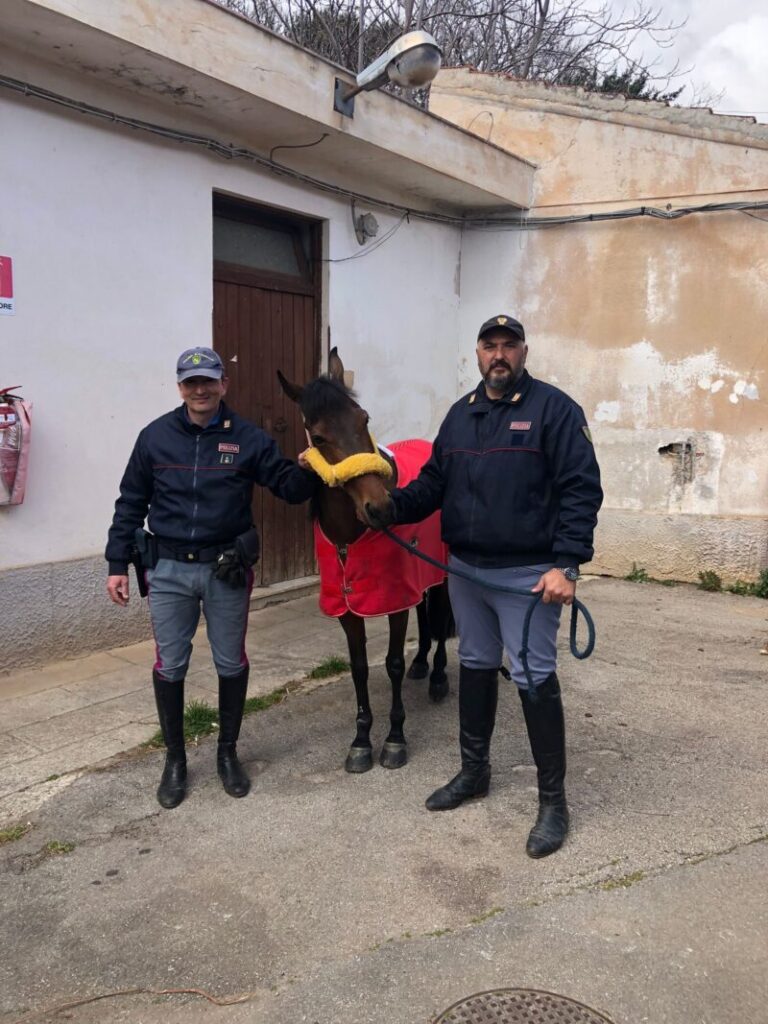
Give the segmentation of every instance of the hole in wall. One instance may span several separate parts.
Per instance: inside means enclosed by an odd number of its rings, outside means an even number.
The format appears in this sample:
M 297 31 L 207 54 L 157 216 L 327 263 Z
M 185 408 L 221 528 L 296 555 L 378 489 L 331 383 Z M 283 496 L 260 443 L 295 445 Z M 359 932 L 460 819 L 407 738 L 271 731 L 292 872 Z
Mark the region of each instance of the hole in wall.
M 659 446 L 657 450 L 662 457 L 674 460 L 673 474 L 676 482 L 682 484 L 689 483 L 693 480 L 694 470 L 694 453 L 692 441 L 679 441 Z

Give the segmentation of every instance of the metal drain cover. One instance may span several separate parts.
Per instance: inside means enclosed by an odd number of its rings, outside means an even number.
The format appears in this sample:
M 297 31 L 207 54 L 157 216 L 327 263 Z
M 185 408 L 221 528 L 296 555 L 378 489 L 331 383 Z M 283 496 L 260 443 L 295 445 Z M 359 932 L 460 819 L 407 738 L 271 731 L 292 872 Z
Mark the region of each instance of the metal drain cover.
M 472 995 L 454 1004 L 437 1017 L 432 1024 L 614 1024 L 607 1016 L 576 1001 L 554 993 L 528 989 L 513 988 L 495 990 Z

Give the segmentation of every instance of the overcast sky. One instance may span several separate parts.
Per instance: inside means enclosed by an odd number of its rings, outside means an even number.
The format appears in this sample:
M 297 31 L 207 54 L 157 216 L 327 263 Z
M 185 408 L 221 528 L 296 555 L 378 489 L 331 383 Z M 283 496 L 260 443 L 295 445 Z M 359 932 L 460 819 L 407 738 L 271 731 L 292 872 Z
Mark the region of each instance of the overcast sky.
M 714 93 L 724 90 L 724 94 L 714 107 L 720 112 L 752 114 L 762 121 L 768 121 L 768 0 L 656 0 L 654 6 L 661 8 L 664 16 L 679 21 L 687 18 L 687 23 L 678 33 L 674 47 L 660 52 L 663 66 L 669 67 L 678 59 L 682 70 L 692 67 L 690 74 L 681 79 Z M 687 88 L 678 103 L 690 102 L 691 94 Z M 629 8 L 630 4 L 613 0 L 615 6 Z

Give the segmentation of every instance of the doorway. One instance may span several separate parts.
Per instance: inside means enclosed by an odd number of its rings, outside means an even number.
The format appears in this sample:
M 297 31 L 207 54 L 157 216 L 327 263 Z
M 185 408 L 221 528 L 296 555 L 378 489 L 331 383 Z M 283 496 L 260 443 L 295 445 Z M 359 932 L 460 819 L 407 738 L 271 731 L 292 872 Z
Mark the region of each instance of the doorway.
M 213 213 L 213 343 L 223 360 L 230 380 L 227 402 L 234 411 L 266 430 L 277 442 L 283 454 L 293 459 L 307 445 L 299 408 L 284 396 L 276 376 L 279 368 L 288 379 L 303 384 L 319 373 L 319 284 L 320 223 L 215 194 Z M 253 517 L 262 539 L 262 558 L 255 568 L 257 586 L 265 586 L 315 573 L 312 529 L 307 506 L 292 506 L 275 498 L 268 490 L 257 486 L 254 490 Z

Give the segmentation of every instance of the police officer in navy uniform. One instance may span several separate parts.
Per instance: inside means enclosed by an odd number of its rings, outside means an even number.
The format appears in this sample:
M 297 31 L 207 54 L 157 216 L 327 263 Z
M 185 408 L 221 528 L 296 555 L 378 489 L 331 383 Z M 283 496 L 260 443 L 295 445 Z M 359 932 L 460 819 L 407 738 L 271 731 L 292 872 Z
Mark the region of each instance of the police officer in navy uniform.
M 460 675 L 459 697 L 461 772 L 427 799 L 426 807 L 435 811 L 455 808 L 467 799 L 487 796 L 491 774 L 489 754 L 497 707 L 498 671 L 505 649 L 510 660 L 512 677 L 517 685 L 538 777 L 539 813 L 525 848 L 532 858 L 547 856 L 559 848 L 567 835 L 569 815 L 564 786 L 566 766 L 564 716 L 556 665 L 556 638 L 562 605 L 573 603 L 580 565 L 593 557 L 593 533 L 602 499 L 599 471 L 585 417 L 580 407 L 561 390 L 531 377 L 524 368 L 528 350 L 522 323 L 510 316 L 500 314 L 480 327 L 476 352 L 482 379 L 476 389 L 453 405 L 439 429 L 431 457 L 416 480 L 403 489 L 393 489 L 391 506 L 371 515 L 372 526 L 419 521 L 440 507 L 443 537 L 450 550 L 450 565 L 478 579 L 543 594 L 531 620 L 528 661 L 536 693 L 532 696 L 519 658 L 523 619 L 532 599 L 483 589 L 481 584 L 450 575 L 449 586 L 459 639 Z
M 177 382 L 183 405 L 147 425 L 139 435 L 122 480 L 105 554 L 109 564 L 108 593 L 113 602 L 124 607 L 129 601 L 128 563 L 135 558 L 137 538 L 148 591 L 150 613 L 157 651 L 153 680 L 160 725 L 168 752 L 157 796 L 163 808 L 176 807 L 186 795 L 186 762 L 183 723 L 184 681 L 202 608 L 219 681 L 219 736 L 216 765 L 225 791 L 233 797 L 246 796 L 251 784 L 235 752 L 250 673 L 244 644 L 254 563 L 258 557 L 258 535 L 253 527 L 251 506 L 254 483 L 269 488 L 276 496 L 291 503 L 302 503 L 314 493 L 317 477 L 281 455 L 276 442 L 264 431 L 236 414 L 224 404 L 228 382 L 221 359 L 212 349 L 200 347 L 184 351 L 177 361 Z M 146 518 L 150 533 L 142 530 Z

